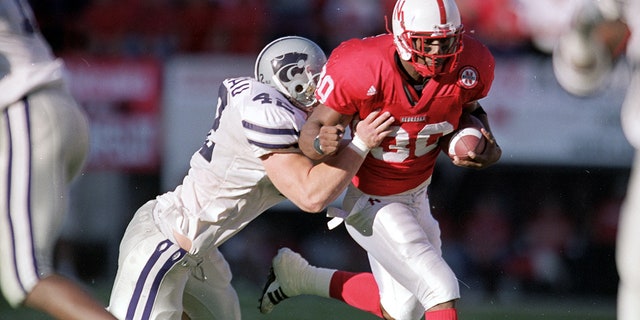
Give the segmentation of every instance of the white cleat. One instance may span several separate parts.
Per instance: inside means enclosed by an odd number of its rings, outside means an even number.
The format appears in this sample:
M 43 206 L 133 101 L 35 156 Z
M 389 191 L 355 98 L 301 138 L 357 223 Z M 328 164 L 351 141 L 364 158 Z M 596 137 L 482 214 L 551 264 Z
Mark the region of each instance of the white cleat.
M 272 266 L 261 296 L 259 300 L 259 309 L 262 314 L 270 313 L 277 304 L 288 298 L 301 294 L 301 286 L 304 272 L 309 268 L 309 263 L 301 256 L 290 249 L 285 247 L 280 249 L 277 254 L 273 259 Z

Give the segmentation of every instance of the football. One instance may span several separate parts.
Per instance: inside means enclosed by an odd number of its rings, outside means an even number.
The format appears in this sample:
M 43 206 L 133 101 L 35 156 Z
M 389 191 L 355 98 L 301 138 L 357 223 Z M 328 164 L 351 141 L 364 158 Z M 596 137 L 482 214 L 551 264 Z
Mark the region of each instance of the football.
M 468 154 L 469 150 L 478 153 L 483 152 L 486 145 L 486 140 L 480 129 L 483 128 L 481 121 L 475 117 L 465 113 L 461 117 L 459 125 L 457 129 L 451 133 L 441 138 L 440 145 L 443 151 L 453 160 L 456 155 L 462 160 L 469 160 Z

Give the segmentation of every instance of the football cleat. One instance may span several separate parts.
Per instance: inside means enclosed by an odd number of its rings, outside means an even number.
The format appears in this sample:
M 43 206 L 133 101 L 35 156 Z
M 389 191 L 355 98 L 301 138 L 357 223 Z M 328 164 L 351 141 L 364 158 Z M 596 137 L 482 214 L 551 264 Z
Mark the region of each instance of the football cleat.
M 301 284 L 305 272 L 309 267 L 309 263 L 301 256 L 288 248 L 281 248 L 273 259 L 272 266 L 261 296 L 259 300 L 259 309 L 262 314 L 270 313 L 277 304 L 290 297 L 296 296 L 301 294 Z

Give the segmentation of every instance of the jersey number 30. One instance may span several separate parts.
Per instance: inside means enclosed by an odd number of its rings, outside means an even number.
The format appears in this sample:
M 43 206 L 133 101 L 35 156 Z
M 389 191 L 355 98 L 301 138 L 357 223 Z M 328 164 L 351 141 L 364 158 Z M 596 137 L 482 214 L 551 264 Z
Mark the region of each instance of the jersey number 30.
M 391 134 L 385 139 L 395 139 L 395 144 L 389 144 L 387 152 L 383 147 L 376 147 L 370 151 L 371 155 L 377 159 L 392 163 L 400 163 L 411 157 L 411 137 L 409 132 L 404 128 L 400 126 L 393 126 Z M 427 124 L 416 134 L 415 141 L 414 156 L 419 157 L 423 156 L 437 148 L 437 140 L 429 144 L 430 137 L 440 134 L 444 135 L 453 131 L 453 125 L 446 121 L 441 123 Z M 324 103 L 335 87 L 334 82 L 330 75 L 325 75 L 325 69 L 323 69 L 320 82 L 316 91 L 322 103 Z

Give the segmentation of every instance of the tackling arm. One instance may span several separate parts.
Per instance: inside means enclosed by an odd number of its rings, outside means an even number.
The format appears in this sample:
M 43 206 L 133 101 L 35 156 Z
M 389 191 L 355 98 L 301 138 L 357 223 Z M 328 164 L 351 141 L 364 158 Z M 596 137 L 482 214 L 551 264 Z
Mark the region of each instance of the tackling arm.
M 364 159 L 350 148 L 344 148 L 339 154 L 330 161 L 322 162 L 315 166 L 310 159 L 299 153 L 276 153 L 266 156 L 263 160 L 268 176 L 281 193 L 302 210 L 308 212 L 319 212 L 336 199 L 347 186 L 353 176 L 358 170 Z
M 308 212 L 319 212 L 338 197 L 347 186 L 360 167 L 366 155 L 370 149 L 379 145 L 390 132 L 389 127 L 395 119 L 387 112 L 382 113 L 374 112 L 358 123 L 353 139 L 346 148 L 342 148 L 334 155 L 315 165 L 312 160 L 299 153 L 274 153 L 266 155 L 262 158 L 267 174 L 278 190 L 301 209 Z

